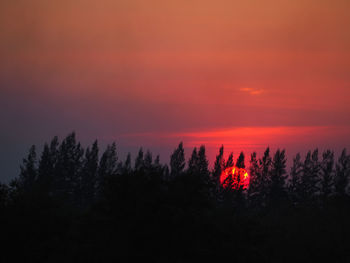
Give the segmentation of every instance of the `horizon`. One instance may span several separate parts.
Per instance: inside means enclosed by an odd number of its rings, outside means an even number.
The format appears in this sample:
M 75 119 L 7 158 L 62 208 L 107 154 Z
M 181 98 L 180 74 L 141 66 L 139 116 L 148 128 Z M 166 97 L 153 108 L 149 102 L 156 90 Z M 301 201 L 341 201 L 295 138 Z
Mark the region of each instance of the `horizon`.
M 293 160 L 299 153 L 303 162 L 308 152 L 312 152 L 317 149 L 319 152 L 319 158 L 322 159 L 322 153 L 328 150 L 333 151 L 335 160 L 339 158 L 343 150 L 349 153 L 348 148 L 345 147 L 334 149 L 327 147 L 318 147 L 318 146 L 311 148 L 304 147 L 304 151 L 298 151 L 298 149 L 293 149 L 296 151 L 288 151 L 288 148 L 280 147 L 277 145 L 261 145 L 252 149 L 247 148 L 243 150 L 236 149 L 231 147 L 227 147 L 223 144 L 218 146 L 209 144 L 209 148 L 206 144 L 197 144 L 193 145 L 183 140 L 179 141 L 172 146 L 174 147 L 162 146 L 157 147 L 150 143 L 150 147 L 138 146 L 128 146 L 129 152 L 121 151 L 119 150 L 124 148 L 120 146 L 117 141 L 101 142 L 96 138 L 99 148 L 99 157 L 100 159 L 107 146 L 116 143 L 116 154 L 118 161 L 123 163 L 126 159 L 127 155 L 131 154 L 131 163 L 133 167 L 138 153 L 141 148 L 145 154 L 148 150 L 152 154 L 153 160 L 159 155 L 161 163 L 169 166 L 170 157 L 174 150 L 178 147 L 179 143 L 183 143 L 186 166 L 184 167 L 188 168 L 188 162 L 191 156 L 191 154 L 194 148 L 198 150 L 200 146 L 205 146 L 209 169 L 212 170 L 214 167 L 215 158 L 219 153 L 220 146 L 224 146 L 224 152 L 223 157 L 225 161 L 232 152 L 234 161 L 235 163 L 240 153 L 243 153 L 245 157 L 245 165 L 248 170 L 250 166 L 250 158 L 252 153 L 255 152 L 259 160 L 263 155 L 266 149 L 269 148 L 271 157 L 272 159 L 277 150 L 285 150 L 286 154 L 286 172 L 289 177 L 293 162 Z M 53 136 L 47 141 L 29 145 L 24 154 L 18 162 L 16 169 L 17 173 L 12 176 L 0 178 L 2 183 L 8 183 L 20 174 L 20 165 L 22 164 L 22 160 L 27 157 L 29 148 L 33 145 L 35 146 L 38 161 L 40 160 L 43 149 L 45 143 L 49 143 L 56 136 Z M 92 146 L 93 141 L 88 142 L 80 140 L 80 136 L 74 132 L 76 136 L 77 142 L 81 143 L 84 150 Z M 60 144 L 70 133 L 63 137 L 57 136 Z

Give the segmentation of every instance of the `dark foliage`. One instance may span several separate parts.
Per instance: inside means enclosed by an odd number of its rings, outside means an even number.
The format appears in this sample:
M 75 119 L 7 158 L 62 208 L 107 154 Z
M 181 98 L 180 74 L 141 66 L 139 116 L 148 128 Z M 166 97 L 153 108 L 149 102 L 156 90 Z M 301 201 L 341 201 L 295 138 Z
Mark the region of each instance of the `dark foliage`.
M 319 161 L 319 150 L 309 151 L 303 161 L 299 153 L 295 158 L 289 175 L 286 166 L 286 155 L 284 150 L 278 150 L 271 156 L 269 147 L 260 159 L 252 152 L 247 169 L 251 175 L 250 188 L 222 188 L 219 178 L 223 170 L 234 164 L 233 153 L 224 161 L 224 146 L 220 148 L 213 167 L 210 172 L 204 145 L 194 149 L 186 165 L 183 143 L 171 154 L 170 167 L 161 164 L 157 155 L 154 159 L 151 152 L 140 149 L 133 167 L 130 153 L 124 162 L 117 158 L 117 147 L 115 143 L 110 145 L 100 154 L 97 141 L 84 150 L 72 132 L 61 143 L 56 136 L 50 143 L 45 145 L 39 159 L 35 147 L 31 147 L 21 166 L 21 174 L 8 185 L 0 184 L 1 253 L 0 262 L 130 262 L 135 260 L 157 262 L 199 262 L 203 261 L 256 262 L 316 262 L 326 260 L 334 262 L 348 262 L 350 258 L 350 202 L 348 188 L 350 172 L 350 157 L 344 150 L 339 158 L 335 161 L 333 151 L 326 150 Z M 242 152 L 237 159 L 236 167 L 246 167 L 245 157 Z

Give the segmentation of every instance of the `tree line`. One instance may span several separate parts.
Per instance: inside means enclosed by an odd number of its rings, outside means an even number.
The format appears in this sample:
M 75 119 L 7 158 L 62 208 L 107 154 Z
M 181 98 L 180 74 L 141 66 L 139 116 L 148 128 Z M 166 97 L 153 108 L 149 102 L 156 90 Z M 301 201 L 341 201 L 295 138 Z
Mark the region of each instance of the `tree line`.
M 268 147 L 260 159 L 254 151 L 247 159 L 242 151 L 236 160 L 232 152 L 224 160 L 224 145 L 220 148 L 215 160 L 213 170 L 209 168 L 205 146 L 194 148 L 189 159 L 185 159 L 184 146 L 181 142 L 171 155 L 169 165 L 160 163 L 159 156 L 153 157 L 151 152 L 140 149 L 134 161 L 129 153 L 125 161 L 118 160 L 116 143 L 109 144 L 101 153 L 97 141 L 85 149 L 77 140 L 74 132 L 60 142 L 56 136 L 46 144 L 39 155 L 35 146 L 31 147 L 20 168 L 20 174 L 8 184 L 0 184 L 0 203 L 1 219 L 5 229 L 2 236 L 9 249 L 0 255 L 5 260 L 21 257 L 38 262 L 78 261 L 127 260 L 136 256 L 151 257 L 157 261 L 182 262 L 211 257 L 226 257 L 225 249 L 230 249 L 236 253 L 235 258 L 239 263 L 258 259 L 264 263 L 282 259 L 287 250 L 281 244 L 281 240 L 287 245 L 306 234 L 299 231 L 297 222 L 312 226 L 324 227 L 323 218 L 335 218 L 350 219 L 349 198 L 350 156 L 344 149 L 338 159 L 330 149 L 320 153 L 317 149 L 308 152 L 304 159 L 297 153 L 289 170 L 286 165 L 287 159 L 285 150 L 278 150 L 273 154 Z M 227 168 L 233 166 L 247 169 L 250 176 L 249 188 L 223 187 L 220 183 L 220 175 Z M 25 254 L 10 254 L 11 249 L 19 245 Z M 350 230 L 340 224 L 344 228 L 335 230 L 337 236 Z M 348 244 L 346 238 L 338 248 L 328 247 L 328 251 L 334 249 L 341 249 Z M 312 261 L 319 255 L 311 251 L 309 256 Z M 303 247 L 294 257 L 304 255 Z M 270 240 L 270 246 L 265 247 L 266 238 Z M 284 222 L 273 226 L 270 222 Z M 338 252 L 345 259 L 349 255 Z M 292 234 L 290 230 L 297 231 L 298 235 Z M 283 237 L 289 233 L 290 240 Z M 265 230 L 271 227 L 272 233 Z M 309 221 L 310 217 L 318 219 Z M 245 248 L 244 243 L 250 244 Z

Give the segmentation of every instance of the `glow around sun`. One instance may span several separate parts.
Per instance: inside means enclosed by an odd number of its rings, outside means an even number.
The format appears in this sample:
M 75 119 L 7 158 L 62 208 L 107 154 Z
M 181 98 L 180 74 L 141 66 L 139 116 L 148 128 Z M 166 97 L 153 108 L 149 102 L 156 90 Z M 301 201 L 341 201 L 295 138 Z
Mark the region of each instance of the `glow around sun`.
M 220 177 L 220 182 L 224 188 L 227 188 L 238 189 L 241 187 L 242 189 L 246 189 L 249 187 L 250 177 L 248 173 L 245 169 L 236 167 L 237 166 L 231 166 L 233 167 L 226 168 L 222 173 Z

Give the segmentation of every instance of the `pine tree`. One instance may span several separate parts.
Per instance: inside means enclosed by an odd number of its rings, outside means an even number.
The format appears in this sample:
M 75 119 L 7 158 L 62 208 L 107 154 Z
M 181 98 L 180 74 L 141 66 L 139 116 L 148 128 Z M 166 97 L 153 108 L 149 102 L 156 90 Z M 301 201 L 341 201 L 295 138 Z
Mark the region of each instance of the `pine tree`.
M 193 175 L 199 173 L 198 165 L 199 161 L 198 153 L 197 152 L 197 148 L 195 147 L 192 152 L 191 156 L 188 162 L 188 173 Z
M 349 180 L 350 172 L 350 157 L 346 153 L 346 149 L 344 149 L 341 154 L 341 155 L 338 159 L 336 166 L 335 183 L 335 191 L 338 196 L 340 196 L 344 197 L 347 193 L 347 189 Z
M 311 191 L 310 184 L 312 184 L 311 177 L 312 179 L 312 166 L 311 155 L 311 151 L 308 151 L 303 164 L 303 169 L 301 179 L 301 185 L 300 183 L 301 189 L 301 199 L 304 201 L 310 197 L 312 193 Z
M 243 168 L 244 170 L 245 166 L 245 157 L 243 152 L 241 152 L 236 162 L 236 167 L 241 168 Z
M 209 180 L 209 176 L 208 161 L 206 157 L 206 153 L 205 146 L 203 145 L 201 145 L 198 152 L 198 166 L 199 174 L 201 175 L 203 179 L 207 181 Z
M 48 194 L 50 191 L 50 186 L 52 182 L 55 168 L 54 166 L 55 164 L 50 152 L 50 149 L 47 143 L 46 145 L 45 143 L 44 147 L 40 160 L 39 164 L 38 173 L 38 181 L 40 188 L 42 191 L 46 191 Z
M 88 147 L 85 153 L 85 157 L 83 163 L 82 173 L 81 178 L 81 202 L 84 207 L 91 204 L 95 199 L 96 190 L 97 184 L 98 178 L 97 180 L 98 172 L 99 157 L 98 155 L 99 151 L 97 139 L 93 144 L 91 150 Z
M 58 159 L 58 149 L 59 145 L 58 138 L 56 135 L 51 141 L 49 146 L 47 143 L 44 146 L 43 152 L 42 152 L 39 164 L 38 173 L 38 185 L 40 190 L 39 190 L 42 194 L 52 196 L 53 192 L 53 187 L 55 172 L 56 167 Z
M 167 180 L 169 180 L 170 176 L 169 166 L 166 164 L 163 166 L 164 176 L 164 178 Z
M 139 150 L 139 151 L 135 161 L 135 169 L 136 171 L 140 171 L 144 169 L 144 153 L 142 147 Z
M 319 174 L 320 169 L 320 165 L 318 161 L 318 149 L 315 149 L 311 154 L 311 151 L 308 152 L 304 162 L 303 168 L 303 172 L 301 178 L 301 189 L 302 199 L 307 202 L 313 199 L 315 196 L 318 190 Z
M 263 157 L 259 160 L 259 164 L 260 168 L 259 169 L 261 172 L 261 177 L 259 185 L 259 199 L 262 205 L 266 205 L 268 193 L 269 193 L 270 178 L 271 170 L 271 165 L 272 161 L 270 155 L 270 148 L 268 147 L 265 151 Z
M 122 174 L 130 174 L 132 172 L 131 161 L 131 155 L 132 154 L 128 153 L 125 161 L 122 167 Z
M 225 169 L 229 167 L 233 167 L 234 165 L 233 152 L 231 152 L 225 164 L 225 168 L 224 166 Z
M 333 191 L 334 177 L 334 154 L 332 151 L 328 150 L 323 153 L 322 158 L 323 156 L 322 161 L 320 165 L 321 175 L 321 186 L 320 191 L 322 196 L 324 200 L 328 198 Z
M 293 165 L 291 168 L 290 179 L 288 189 L 290 197 L 294 204 L 300 202 L 300 200 L 302 196 L 302 186 L 301 177 L 303 170 L 303 164 L 301 160 L 301 156 L 299 152 L 293 160 Z
M 160 162 L 160 157 L 161 156 L 157 155 L 154 161 L 154 165 L 156 166 L 160 166 L 161 165 Z
M 213 188 L 212 195 L 214 195 L 218 201 L 219 198 L 220 200 L 221 198 L 221 192 L 222 188 L 220 183 L 220 179 L 221 175 L 224 170 L 225 162 L 223 157 L 224 151 L 224 146 L 222 145 L 219 150 L 219 154 L 216 157 L 215 163 L 214 164 L 214 168 L 212 172 L 212 180 Z
M 152 159 L 152 154 L 148 149 L 145 155 L 144 161 L 144 165 L 146 170 L 150 170 L 152 167 L 153 157 Z
M 286 198 L 285 185 L 285 181 L 287 177 L 286 172 L 286 161 L 285 150 L 282 150 L 278 149 L 275 154 L 271 164 L 270 183 L 269 191 L 270 197 L 270 201 L 274 204 L 279 203 Z
M 157 155 L 153 163 L 153 166 L 156 172 L 156 174 L 161 174 L 161 175 L 163 178 L 164 180 L 164 168 L 161 164 L 160 161 L 160 157 L 161 156 Z
M 318 187 L 319 182 L 321 165 L 319 161 L 319 150 L 317 149 L 315 149 L 312 155 L 312 175 L 313 185 L 312 189 L 311 189 L 314 194 L 318 192 L 319 190 L 319 185 Z
M 153 159 L 152 154 L 148 149 L 144 157 L 144 170 L 147 176 L 151 176 L 154 172 L 155 168 L 153 165 Z
M 58 151 L 57 162 L 55 169 L 55 179 L 54 177 L 55 190 L 54 192 L 57 197 L 67 201 L 72 204 L 76 204 L 79 195 L 81 179 L 81 174 L 84 151 L 80 144 L 76 140 L 75 133 L 71 133 L 63 140 L 60 146 Z
M 171 156 L 170 161 L 170 174 L 172 178 L 173 178 L 180 175 L 184 172 L 185 164 L 185 158 L 183 144 L 181 141 L 180 144 L 179 143 L 178 148 L 175 149 Z
M 240 208 L 245 206 L 245 192 L 247 192 L 243 189 L 243 185 L 241 183 L 242 178 L 241 177 L 241 172 L 237 172 L 236 171 L 234 180 L 235 182 L 234 188 L 235 190 L 235 203 L 236 207 Z M 236 162 L 236 167 L 239 168 L 245 168 L 245 156 L 243 152 L 241 152 Z
M 255 196 L 259 194 L 258 193 L 260 189 L 261 171 L 260 171 L 256 152 L 254 152 L 251 154 L 249 171 L 250 179 L 248 193 L 249 199 L 251 200 L 255 199 Z
M 23 159 L 23 163 L 20 167 L 19 184 L 20 190 L 26 192 L 28 192 L 32 190 L 37 180 L 38 173 L 37 162 L 36 148 L 34 144 L 33 146 L 30 147 L 29 152 L 27 156 L 27 158 Z
M 108 145 L 100 160 L 98 170 L 98 191 L 100 195 L 104 190 L 107 182 L 112 178 L 117 175 L 117 169 L 118 165 L 117 160 L 118 160 L 116 152 L 116 145 L 114 142 L 112 145 Z
M 216 159 L 214 164 L 214 168 L 212 172 L 212 175 L 215 182 L 218 182 L 222 172 L 224 168 L 225 163 L 224 160 L 223 156 L 224 152 L 224 146 L 222 145 L 219 150 L 219 154 L 216 157 Z

